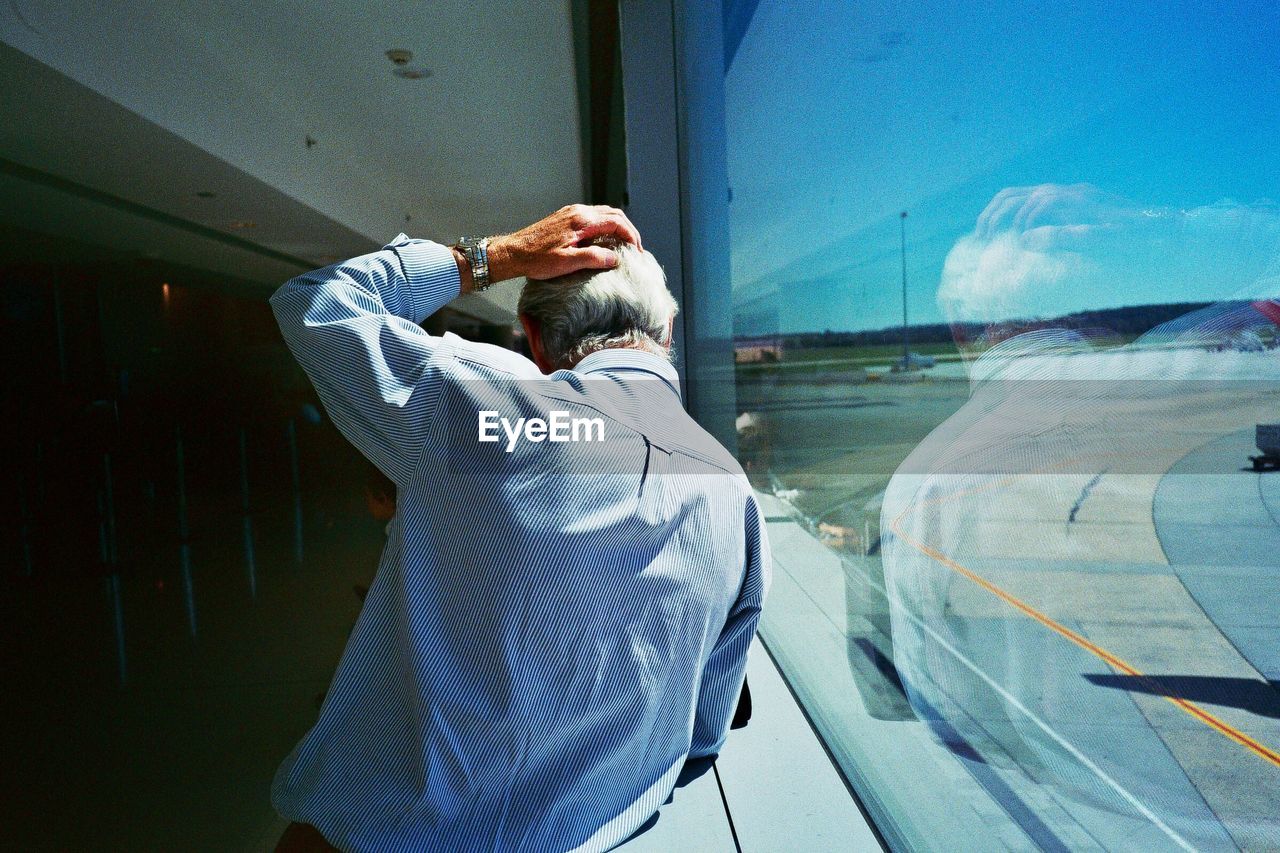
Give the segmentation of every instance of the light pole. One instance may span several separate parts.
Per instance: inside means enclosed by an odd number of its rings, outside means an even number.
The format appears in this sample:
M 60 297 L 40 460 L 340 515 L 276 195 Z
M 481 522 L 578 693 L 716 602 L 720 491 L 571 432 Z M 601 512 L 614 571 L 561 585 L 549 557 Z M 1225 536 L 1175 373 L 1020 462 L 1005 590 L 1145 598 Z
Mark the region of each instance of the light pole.
M 902 368 L 905 372 L 910 367 L 909 347 L 907 289 L 906 253 L 905 248 L 905 223 L 908 213 L 904 210 L 900 215 L 901 250 L 902 270 L 902 295 L 903 317 L 902 337 L 903 343 L 903 355 Z

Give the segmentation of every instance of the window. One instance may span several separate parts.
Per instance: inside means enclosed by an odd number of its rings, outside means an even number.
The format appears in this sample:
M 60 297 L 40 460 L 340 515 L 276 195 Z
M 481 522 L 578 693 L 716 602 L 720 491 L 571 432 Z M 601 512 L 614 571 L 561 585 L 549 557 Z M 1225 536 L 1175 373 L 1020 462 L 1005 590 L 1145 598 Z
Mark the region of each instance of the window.
M 954 850 L 958 840 L 987 849 L 1230 849 L 1280 846 L 1280 486 L 1280 342 L 1279 71 L 1280 16 L 1270 4 L 895 5 L 727 1 L 723 4 L 675 4 L 685 168 L 703 170 L 693 192 L 705 211 L 722 124 L 738 454 L 767 506 L 777 568 L 761 633 L 843 769 L 893 847 Z M 722 240 L 711 215 L 688 216 L 695 252 Z M 708 335 L 694 330 L 686 350 L 700 353 Z

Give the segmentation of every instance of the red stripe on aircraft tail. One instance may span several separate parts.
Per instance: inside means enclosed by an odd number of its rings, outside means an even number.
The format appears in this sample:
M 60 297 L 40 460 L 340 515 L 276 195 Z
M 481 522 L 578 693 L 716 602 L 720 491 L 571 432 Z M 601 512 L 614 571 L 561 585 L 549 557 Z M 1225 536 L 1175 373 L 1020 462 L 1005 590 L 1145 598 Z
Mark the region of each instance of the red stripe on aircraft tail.
M 1258 311 L 1274 324 L 1280 327 L 1280 300 L 1271 299 L 1267 300 L 1260 300 L 1252 302 L 1252 307 Z

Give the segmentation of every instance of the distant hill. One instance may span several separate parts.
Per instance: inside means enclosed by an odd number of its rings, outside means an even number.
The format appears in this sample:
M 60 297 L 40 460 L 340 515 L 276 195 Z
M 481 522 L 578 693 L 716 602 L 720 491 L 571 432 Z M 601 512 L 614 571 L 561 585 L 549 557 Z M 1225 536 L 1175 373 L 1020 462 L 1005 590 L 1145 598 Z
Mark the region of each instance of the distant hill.
M 995 336 L 1000 337 L 999 330 L 1022 331 L 1038 328 L 1060 328 L 1086 331 L 1093 335 L 1111 335 L 1134 338 L 1164 323 L 1213 304 L 1205 302 L 1158 304 L 1082 311 L 1054 318 L 1004 321 L 998 324 L 968 323 L 954 327 L 948 324 L 927 324 L 908 327 L 911 343 L 944 343 L 954 341 L 957 332 L 972 340 L 995 330 Z M 776 336 L 789 348 L 799 348 L 899 344 L 902 340 L 902 327 L 898 326 L 873 330 L 804 332 Z

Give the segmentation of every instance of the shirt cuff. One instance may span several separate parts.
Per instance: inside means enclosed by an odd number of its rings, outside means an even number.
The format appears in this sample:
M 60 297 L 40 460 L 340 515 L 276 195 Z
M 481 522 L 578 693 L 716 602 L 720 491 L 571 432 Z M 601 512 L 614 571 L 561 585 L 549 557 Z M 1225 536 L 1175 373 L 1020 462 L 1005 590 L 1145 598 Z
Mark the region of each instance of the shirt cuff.
M 460 295 L 461 283 L 456 261 L 451 249 L 435 242 L 419 239 L 412 239 L 401 233 L 384 248 L 395 252 L 399 258 L 406 282 L 411 321 L 418 324 Z

